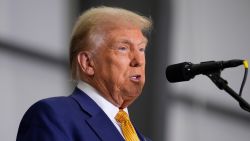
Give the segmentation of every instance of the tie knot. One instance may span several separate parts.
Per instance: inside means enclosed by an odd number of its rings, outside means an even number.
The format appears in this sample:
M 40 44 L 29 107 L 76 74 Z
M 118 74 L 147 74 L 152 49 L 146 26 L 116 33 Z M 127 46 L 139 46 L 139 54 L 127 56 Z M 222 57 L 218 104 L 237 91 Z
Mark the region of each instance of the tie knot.
M 116 121 L 120 123 L 120 126 L 123 134 L 126 141 L 139 141 L 139 139 L 135 130 L 131 122 L 130 121 L 129 117 L 127 113 L 121 109 L 120 109 L 116 116 L 115 117 Z
M 120 123 L 125 123 L 123 122 L 129 121 L 129 117 L 127 113 L 121 109 L 120 109 L 116 116 L 115 117 L 116 121 Z

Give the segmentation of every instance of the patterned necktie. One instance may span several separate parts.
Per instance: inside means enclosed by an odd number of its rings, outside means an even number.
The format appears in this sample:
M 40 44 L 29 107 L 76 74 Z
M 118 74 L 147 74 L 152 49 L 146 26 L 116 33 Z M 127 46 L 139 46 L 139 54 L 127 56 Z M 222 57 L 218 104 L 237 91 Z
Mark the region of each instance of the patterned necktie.
M 135 130 L 128 116 L 128 114 L 121 109 L 120 109 L 115 118 L 118 123 L 119 121 L 121 128 L 122 132 L 126 141 L 139 141 L 139 139 Z

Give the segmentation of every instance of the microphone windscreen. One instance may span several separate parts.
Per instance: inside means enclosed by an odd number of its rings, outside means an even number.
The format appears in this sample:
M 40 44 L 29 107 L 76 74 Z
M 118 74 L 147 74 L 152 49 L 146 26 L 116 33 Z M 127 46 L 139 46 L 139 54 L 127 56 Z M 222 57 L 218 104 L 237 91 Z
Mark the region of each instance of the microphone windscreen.
M 168 66 L 166 69 L 166 77 L 169 82 L 176 82 L 187 81 L 191 79 L 193 77 L 189 77 L 191 76 L 187 74 L 187 72 L 186 67 L 191 65 L 189 64 L 191 63 L 185 62 L 181 63 Z

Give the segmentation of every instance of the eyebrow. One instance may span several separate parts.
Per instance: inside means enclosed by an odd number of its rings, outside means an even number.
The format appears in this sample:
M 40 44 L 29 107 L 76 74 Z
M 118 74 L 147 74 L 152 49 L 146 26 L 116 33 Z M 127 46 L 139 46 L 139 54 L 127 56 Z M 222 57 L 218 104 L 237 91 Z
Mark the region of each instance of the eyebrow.
M 132 44 L 132 41 L 128 39 L 120 39 L 116 41 L 118 42 L 128 44 Z M 148 42 L 148 41 L 145 37 L 141 42 L 136 45 L 147 44 Z

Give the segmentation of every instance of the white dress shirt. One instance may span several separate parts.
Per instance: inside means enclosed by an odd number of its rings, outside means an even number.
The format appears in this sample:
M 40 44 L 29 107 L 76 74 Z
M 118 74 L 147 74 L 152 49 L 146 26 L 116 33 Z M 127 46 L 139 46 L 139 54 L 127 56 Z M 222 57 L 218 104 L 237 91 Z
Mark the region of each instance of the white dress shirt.
M 88 95 L 91 99 L 95 101 L 98 106 L 102 109 L 112 122 L 123 137 L 123 135 L 121 129 L 118 122 L 115 119 L 116 114 L 119 112 L 119 107 L 117 107 L 107 100 L 102 96 L 101 96 L 97 90 L 90 85 L 85 82 L 81 81 L 80 80 L 77 86 L 77 87 Z M 127 107 L 123 110 L 128 113 Z

